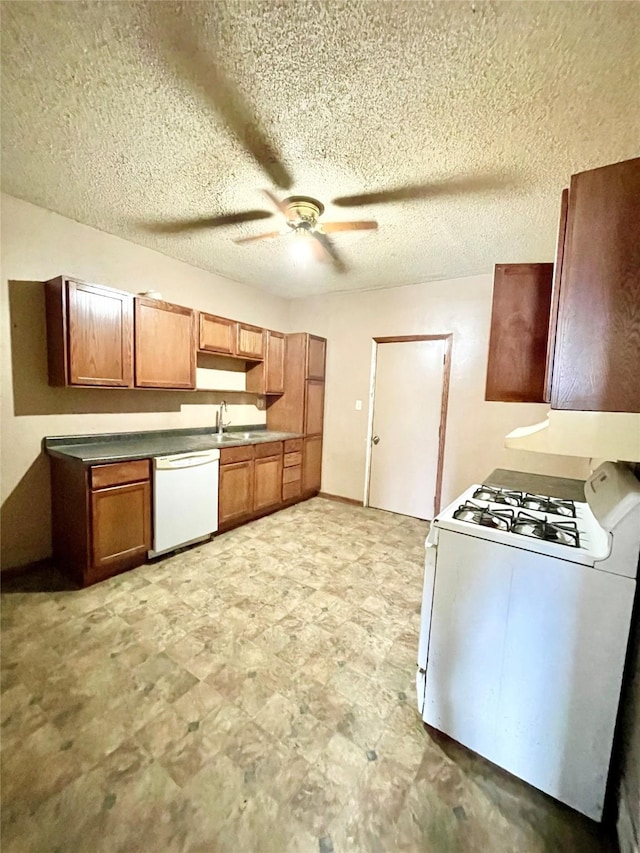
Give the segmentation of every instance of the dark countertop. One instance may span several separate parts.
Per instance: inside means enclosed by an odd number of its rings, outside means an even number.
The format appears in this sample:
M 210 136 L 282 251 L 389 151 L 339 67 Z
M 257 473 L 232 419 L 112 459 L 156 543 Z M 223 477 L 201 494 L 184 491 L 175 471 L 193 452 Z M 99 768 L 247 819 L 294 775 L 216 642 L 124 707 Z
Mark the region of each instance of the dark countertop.
M 585 481 L 502 469 L 495 469 L 489 476 L 482 481 L 484 484 L 563 499 L 584 502 L 585 498 L 584 487 Z
M 215 440 L 215 429 L 211 427 L 189 429 L 122 433 L 76 436 L 46 437 L 43 442 L 45 452 L 53 456 L 75 460 L 84 464 L 96 464 L 156 457 L 171 454 L 192 452 L 299 438 L 302 434 L 269 431 L 262 425 L 236 428 L 225 433 L 226 438 L 223 442 Z

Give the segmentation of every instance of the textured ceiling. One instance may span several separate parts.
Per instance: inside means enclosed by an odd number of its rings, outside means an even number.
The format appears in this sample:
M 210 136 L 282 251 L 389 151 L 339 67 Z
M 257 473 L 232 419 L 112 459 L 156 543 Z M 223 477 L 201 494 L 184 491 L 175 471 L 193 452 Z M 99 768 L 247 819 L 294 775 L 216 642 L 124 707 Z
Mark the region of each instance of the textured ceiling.
M 87 224 L 243 282 L 291 297 L 336 290 L 386 287 L 489 271 L 495 262 L 539 261 L 553 258 L 560 193 L 572 173 L 639 155 L 640 3 L 610 2 L 303 2 L 247 2 L 2 2 L 2 190 Z M 275 189 L 281 199 L 292 192 L 318 197 L 327 207 L 324 219 L 378 219 L 379 231 L 334 236 L 350 271 L 341 275 L 325 264 L 299 265 L 294 261 L 286 238 L 237 246 L 232 238 L 279 229 L 278 219 L 177 234 L 153 233 L 152 224 L 269 206 L 260 189 Z M 335 197 L 411 185 L 433 184 L 438 191 L 419 199 L 349 208 L 332 206 Z M 278 189 L 248 151 L 267 140 L 294 180 L 290 191 Z

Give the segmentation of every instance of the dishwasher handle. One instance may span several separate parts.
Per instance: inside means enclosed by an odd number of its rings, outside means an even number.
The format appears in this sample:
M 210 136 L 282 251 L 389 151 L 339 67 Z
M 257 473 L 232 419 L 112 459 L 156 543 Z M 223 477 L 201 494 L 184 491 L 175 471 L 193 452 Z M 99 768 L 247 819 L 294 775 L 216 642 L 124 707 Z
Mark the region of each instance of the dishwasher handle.
M 219 450 L 213 450 L 186 454 L 177 454 L 159 457 L 154 457 L 154 468 L 157 470 L 166 470 L 197 467 L 219 461 Z

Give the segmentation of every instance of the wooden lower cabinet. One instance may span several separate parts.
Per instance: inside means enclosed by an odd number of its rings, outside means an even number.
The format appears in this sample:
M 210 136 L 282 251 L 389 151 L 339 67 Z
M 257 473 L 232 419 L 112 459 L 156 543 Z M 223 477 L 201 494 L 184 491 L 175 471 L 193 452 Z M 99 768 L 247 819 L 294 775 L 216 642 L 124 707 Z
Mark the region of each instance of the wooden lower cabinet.
M 92 580 L 102 579 L 114 573 L 113 569 L 127 568 L 131 565 L 143 563 L 151 546 L 151 496 L 150 481 L 146 481 L 92 491 L 91 496 L 91 563 L 90 572 Z
M 282 476 L 283 466 L 282 453 L 281 455 L 256 459 L 254 471 L 254 502 L 253 507 L 255 513 L 271 507 L 277 506 L 282 501 Z
M 152 541 L 150 460 L 140 460 L 87 467 L 77 460 L 51 458 L 52 520 L 53 556 L 60 569 L 70 575 L 83 587 L 144 563 Z
M 219 527 L 249 517 L 253 510 L 254 480 L 254 459 L 220 465 L 219 482 Z
M 322 443 L 322 436 L 311 436 L 304 439 L 303 459 L 302 470 L 302 490 L 304 494 L 308 493 L 319 492 L 321 485 Z

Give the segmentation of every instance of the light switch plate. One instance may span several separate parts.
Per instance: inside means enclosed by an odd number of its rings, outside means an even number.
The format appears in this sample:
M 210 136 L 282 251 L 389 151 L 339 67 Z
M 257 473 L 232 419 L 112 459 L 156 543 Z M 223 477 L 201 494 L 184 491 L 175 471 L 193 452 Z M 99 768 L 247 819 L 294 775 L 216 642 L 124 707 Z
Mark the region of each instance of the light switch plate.
M 361 400 L 357 400 L 356 399 L 355 408 L 357 411 L 361 411 L 362 409 L 362 402 Z

